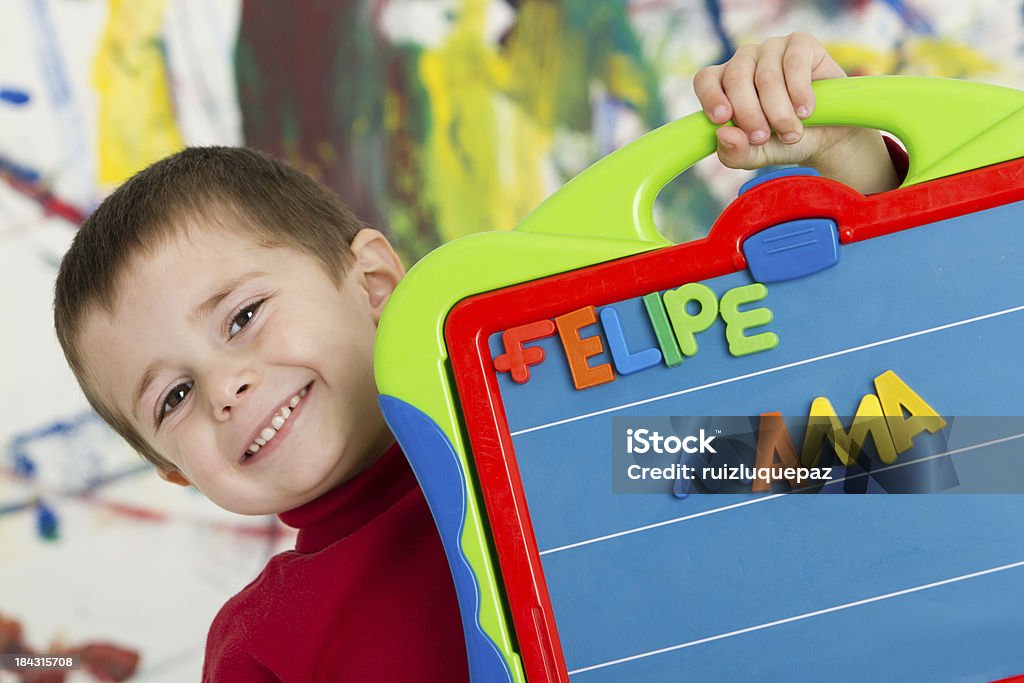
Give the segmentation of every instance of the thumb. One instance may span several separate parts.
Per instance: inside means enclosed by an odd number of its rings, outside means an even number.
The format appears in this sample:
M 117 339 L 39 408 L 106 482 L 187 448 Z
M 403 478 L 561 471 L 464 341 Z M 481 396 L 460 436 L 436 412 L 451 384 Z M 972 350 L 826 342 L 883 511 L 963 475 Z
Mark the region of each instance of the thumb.
M 750 170 L 762 167 L 768 162 L 764 146 L 755 146 L 750 144 L 745 133 L 736 127 L 724 126 L 717 129 L 716 133 L 717 139 L 717 154 L 721 162 L 729 168 Z

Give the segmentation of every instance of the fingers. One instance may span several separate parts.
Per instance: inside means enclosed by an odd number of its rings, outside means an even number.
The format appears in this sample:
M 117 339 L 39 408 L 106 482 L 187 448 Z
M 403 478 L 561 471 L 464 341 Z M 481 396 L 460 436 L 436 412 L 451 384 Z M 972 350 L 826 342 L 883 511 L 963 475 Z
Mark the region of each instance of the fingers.
M 746 133 L 751 144 L 762 144 L 770 138 L 770 126 L 760 103 L 758 90 L 755 86 L 755 74 L 757 70 L 760 48 L 756 46 L 742 46 L 728 62 L 722 76 L 722 87 L 733 108 L 733 120 L 737 126 Z
M 771 127 L 776 133 L 783 143 L 790 144 L 798 142 L 803 134 L 803 125 L 796 111 L 797 104 L 792 100 L 784 66 L 787 61 L 792 71 L 798 75 L 794 75 L 794 85 L 801 78 L 806 78 L 806 88 L 810 91 L 810 64 L 802 50 L 798 52 L 790 52 L 794 46 L 789 38 L 769 39 L 760 46 L 757 64 L 753 79 L 757 90 L 760 106 Z M 800 106 L 805 107 L 802 100 Z
M 818 40 L 809 34 L 798 32 L 785 37 L 767 39 L 763 44 L 742 46 L 727 63 L 702 69 L 694 79 L 694 87 L 704 112 L 713 123 L 722 124 L 731 118 L 739 129 L 745 133 L 750 144 L 763 145 L 771 139 L 770 132 L 774 131 L 783 143 L 794 144 L 801 140 L 804 132 L 802 120 L 811 114 L 815 104 L 811 81 L 826 78 L 842 77 L 846 75 L 832 59 Z
M 725 65 L 713 65 L 699 70 L 694 79 L 693 86 L 705 114 L 712 122 L 720 125 L 732 119 L 732 107 L 722 87 L 722 75 L 726 69 Z
M 787 87 L 794 110 L 800 118 L 806 118 L 814 109 L 814 95 L 811 82 L 817 80 L 846 77 L 846 73 L 831 57 L 820 42 L 812 35 L 800 31 L 789 35 L 786 50 L 781 61 Z
M 805 34 L 793 34 L 784 52 L 779 60 L 792 109 L 797 116 L 802 119 L 810 115 L 814 108 L 814 95 L 811 87 L 812 75 L 815 64 L 815 46 L 820 47 L 820 43 Z M 823 48 L 821 52 L 825 54 Z
M 750 144 L 746 134 L 742 131 L 735 127 L 723 126 L 716 131 L 717 141 L 717 153 L 720 160 L 726 167 L 738 169 L 754 169 L 764 165 L 762 158 L 764 147 Z

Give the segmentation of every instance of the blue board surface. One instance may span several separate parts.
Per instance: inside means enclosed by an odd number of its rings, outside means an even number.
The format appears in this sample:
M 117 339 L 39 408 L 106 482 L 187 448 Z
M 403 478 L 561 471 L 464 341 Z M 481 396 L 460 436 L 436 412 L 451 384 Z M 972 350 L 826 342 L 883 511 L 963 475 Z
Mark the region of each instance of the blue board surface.
M 777 348 L 739 358 L 729 355 L 721 320 L 697 337 L 700 352 L 673 369 L 660 365 L 582 391 L 574 389 L 557 336 L 536 342 L 548 354 L 525 385 L 516 384 L 503 372 L 498 380 L 567 666 L 573 681 L 683 680 L 986 680 L 1024 671 L 1019 635 L 1024 627 L 1024 496 L 978 495 L 835 496 L 799 495 L 629 495 L 612 493 L 611 422 L 614 416 L 806 415 L 813 398 L 827 395 L 840 415 L 852 415 L 878 375 L 891 369 L 943 416 L 1024 416 L 1024 365 L 1016 361 L 1016 340 L 1024 338 L 1023 205 L 1013 204 L 841 247 L 839 265 L 801 279 L 770 284 L 765 304 L 775 315 L 766 328 L 779 336 Z M 1024 433 L 1001 433 L 979 438 L 976 430 L 950 430 L 948 446 L 958 470 L 969 476 L 978 461 L 1019 477 Z M 632 350 L 657 346 L 640 298 L 614 304 Z M 752 281 L 745 271 L 704 282 L 718 294 Z M 501 353 L 500 334 L 490 339 L 493 355 Z M 591 366 L 611 361 L 607 354 L 590 359 Z

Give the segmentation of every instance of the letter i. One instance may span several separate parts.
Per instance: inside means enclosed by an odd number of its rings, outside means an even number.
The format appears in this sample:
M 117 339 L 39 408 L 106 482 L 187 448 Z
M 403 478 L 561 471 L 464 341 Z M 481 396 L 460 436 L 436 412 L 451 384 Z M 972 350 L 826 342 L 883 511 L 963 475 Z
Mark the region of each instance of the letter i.
M 683 357 L 677 341 L 671 327 L 660 293 L 654 292 L 643 297 L 644 304 L 662 352 L 663 358 L 667 367 L 675 367 L 683 362 Z

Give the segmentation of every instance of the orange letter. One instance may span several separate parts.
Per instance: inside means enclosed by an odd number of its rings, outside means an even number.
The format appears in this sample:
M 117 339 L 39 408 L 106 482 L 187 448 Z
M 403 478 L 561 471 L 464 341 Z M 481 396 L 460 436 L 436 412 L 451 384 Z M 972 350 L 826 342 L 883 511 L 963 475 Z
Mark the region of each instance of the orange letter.
M 555 318 L 555 322 L 568 360 L 575 387 L 579 390 L 613 381 L 614 374 L 610 364 L 602 364 L 591 368 L 586 359 L 599 354 L 604 350 L 600 337 L 596 336 L 581 338 L 579 334 L 580 329 L 596 322 L 597 318 L 594 306 L 589 306 Z
M 762 413 L 759 425 L 755 459 L 755 467 L 759 472 L 761 468 L 774 468 L 778 465 L 784 468 L 799 468 L 800 464 L 793 442 L 780 412 Z M 751 492 L 762 492 L 771 490 L 771 484 L 769 480 L 755 477 Z M 797 488 L 798 482 L 795 478 L 788 480 L 790 488 Z

